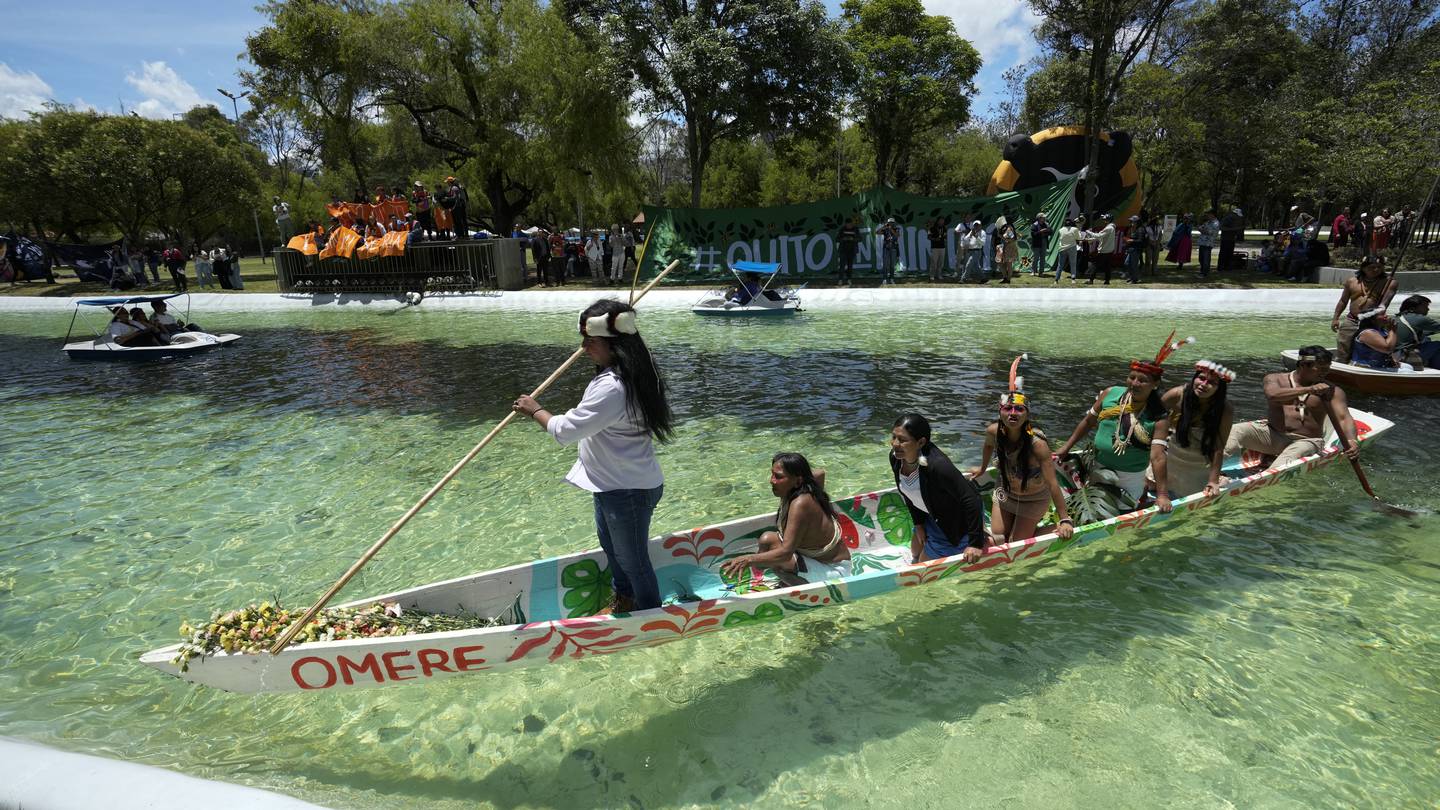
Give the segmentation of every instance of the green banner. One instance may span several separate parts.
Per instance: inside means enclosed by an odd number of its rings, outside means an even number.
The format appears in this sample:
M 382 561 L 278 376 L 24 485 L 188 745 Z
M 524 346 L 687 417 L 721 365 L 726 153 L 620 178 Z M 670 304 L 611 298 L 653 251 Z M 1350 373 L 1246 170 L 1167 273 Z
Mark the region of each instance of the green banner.
M 988 227 L 1004 214 L 1018 226 L 1020 260 L 1015 265 L 1016 272 L 1027 272 L 1033 262 L 1028 229 L 1036 213 L 1043 210 L 1056 233 L 1067 214 L 1077 180 L 1073 179 L 988 197 L 948 198 L 922 197 L 879 186 L 857 195 L 817 202 L 764 208 L 711 209 L 644 207 L 648 235 L 640 268 L 641 278 L 652 277 L 676 258 L 682 263 L 667 279 L 686 282 L 728 278 L 730 265 L 737 261 L 779 262 L 782 272 L 797 281 L 834 276 L 841 264 L 835 236 L 852 215 L 857 218 L 861 236 L 853 268 L 857 277 L 879 276 L 883 240 L 876 230 L 892 216 L 900 227 L 899 261 L 902 273 L 927 275 L 930 257 L 928 226 L 938 217 L 946 224 L 945 272 L 957 272 L 957 237 L 953 227 L 959 222 L 978 219 Z M 1045 267 L 1053 269 L 1058 251 L 1058 237 L 1051 235 Z

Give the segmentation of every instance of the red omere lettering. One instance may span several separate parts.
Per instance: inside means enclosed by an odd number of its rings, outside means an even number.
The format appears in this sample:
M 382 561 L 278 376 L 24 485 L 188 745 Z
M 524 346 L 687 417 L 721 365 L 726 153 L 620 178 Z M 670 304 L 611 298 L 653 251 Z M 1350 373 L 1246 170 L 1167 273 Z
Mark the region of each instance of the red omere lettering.
M 411 665 L 395 665 L 393 658 L 407 656 L 411 654 L 409 650 L 404 650 L 385 653 L 382 656 L 386 671 L 391 681 L 408 680 L 413 679 L 417 676 L 411 676 L 403 677 L 397 673 L 405 671 L 411 671 L 416 668 Z
M 296 660 L 291 669 L 292 679 L 303 689 L 324 689 L 332 687 L 336 682 L 336 672 L 330 663 L 321 657 L 308 656 Z M 301 667 L 311 663 L 318 664 L 325 668 L 327 675 L 326 681 L 319 685 L 312 685 L 301 676 Z
M 455 648 L 453 651 L 453 660 L 456 667 L 462 671 L 481 668 L 485 662 L 484 658 L 467 659 L 466 653 L 478 651 L 483 649 L 483 645 Z
M 440 671 L 454 674 L 452 670 L 447 666 L 448 656 L 445 651 L 437 649 L 423 649 L 418 651 L 417 656 L 423 677 L 430 677 L 433 671 Z
M 368 672 L 377 683 L 384 683 L 384 678 L 379 663 L 373 653 L 366 655 L 358 665 L 343 655 L 337 656 L 340 675 L 347 685 L 354 685 L 354 680 L 351 673 Z

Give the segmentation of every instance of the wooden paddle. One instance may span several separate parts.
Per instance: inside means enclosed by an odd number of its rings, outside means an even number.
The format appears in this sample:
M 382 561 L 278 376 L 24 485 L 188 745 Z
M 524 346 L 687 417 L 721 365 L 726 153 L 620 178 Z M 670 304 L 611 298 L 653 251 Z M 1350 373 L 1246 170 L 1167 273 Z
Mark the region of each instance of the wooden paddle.
M 1350 463 L 1365 492 L 1371 497 L 1374 505 L 1378 510 L 1399 517 L 1415 517 L 1417 513 L 1391 505 L 1383 501 L 1373 490 L 1364 471 L 1357 458 L 1348 458 Z M 1333 398 L 1328 396 L 1324 398 L 1326 405 L 1326 412 L 1339 440 L 1342 450 L 1348 451 L 1352 445 L 1342 428 L 1334 404 Z
M 505 427 L 519 414 L 512 411 L 457 463 L 346 571 L 305 614 L 285 631 L 269 650 L 272 655 L 280 653 L 315 616 L 374 556 L 391 538 L 447 484 Z M 579 348 L 529 395 L 536 399 L 583 355 L 583 348 Z M 681 263 L 676 259 L 635 295 L 632 288 L 631 303 L 637 302 Z

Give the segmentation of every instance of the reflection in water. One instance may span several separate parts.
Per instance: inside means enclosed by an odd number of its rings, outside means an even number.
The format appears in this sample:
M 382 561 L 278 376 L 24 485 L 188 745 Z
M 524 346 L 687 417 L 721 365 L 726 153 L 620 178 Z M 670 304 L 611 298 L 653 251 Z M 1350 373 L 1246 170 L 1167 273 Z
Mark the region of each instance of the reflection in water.
M 0 395 L 13 431 L 0 441 L 0 464 L 15 472 L 6 491 L 7 541 L 0 550 L 0 732 L 269 787 L 335 807 L 936 805 L 936 795 L 963 795 L 971 805 L 1419 805 L 1440 790 L 1427 756 L 1440 729 L 1431 674 L 1440 667 L 1434 635 L 1440 568 L 1431 513 L 1405 523 L 1371 512 L 1346 470 L 1337 467 L 1158 536 L 1079 550 L 1052 563 L 860 603 L 784 624 L 510 676 L 341 695 L 245 698 L 199 689 L 139 668 L 136 655 L 171 638 L 180 619 L 274 595 L 291 602 L 312 599 L 494 422 L 573 351 L 571 325 L 551 343 L 527 342 L 505 315 L 370 319 L 336 328 L 307 313 L 265 317 L 233 350 L 143 367 L 68 362 L 52 340 L 0 334 L 9 374 Z M 1100 318 L 1007 343 L 987 318 L 953 319 L 954 350 L 939 342 L 897 347 L 906 317 L 825 315 L 804 334 L 666 320 L 657 358 L 672 388 L 680 435 L 662 454 L 668 482 L 656 523 L 680 527 L 774 508 L 764 481 L 770 453 L 798 449 L 832 470 L 838 494 L 887 484 L 884 436 L 897 413 L 916 409 L 935 420 L 938 440 L 959 463 L 973 463 L 1014 353 L 1033 353 L 1024 370 L 1040 424 L 1053 439 L 1068 433 L 1102 384 L 1122 381 L 1129 356 L 1083 351 L 1131 324 Z M 355 597 L 593 545 L 588 500 L 560 481 L 571 457 L 530 426 L 516 426 L 478 459 L 345 592 Z M 1380 493 L 1406 507 L 1433 507 L 1436 412 L 1430 401 L 1371 398 L 1357 402 L 1402 424 L 1364 460 Z M 1275 366 L 1268 348 L 1217 329 L 1205 349 L 1251 382 Z M 577 367 L 542 399 L 559 409 L 577 402 L 589 372 Z M 1260 414 L 1254 382 L 1231 389 L 1239 414 Z

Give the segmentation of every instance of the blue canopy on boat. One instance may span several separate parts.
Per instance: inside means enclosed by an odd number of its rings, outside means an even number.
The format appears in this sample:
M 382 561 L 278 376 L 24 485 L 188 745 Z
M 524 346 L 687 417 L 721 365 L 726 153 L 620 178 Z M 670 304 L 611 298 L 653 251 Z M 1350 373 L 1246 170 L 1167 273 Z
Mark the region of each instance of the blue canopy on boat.
M 780 263 L 771 263 L 747 261 L 736 261 L 731 264 L 732 269 L 739 272 L 751 272 L 765 274 L 774 274 L 780 271 Z
M 101 306 L 108 307 L 122 305 L 152 303 L 156 301 L 162 301 L 189 294 L 187 293 L 172 293 L 165 295 L 137 296 L 82 299 L 75 302 L 77 306 Z

